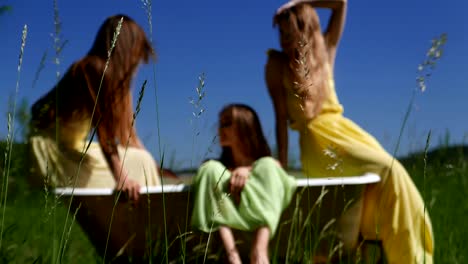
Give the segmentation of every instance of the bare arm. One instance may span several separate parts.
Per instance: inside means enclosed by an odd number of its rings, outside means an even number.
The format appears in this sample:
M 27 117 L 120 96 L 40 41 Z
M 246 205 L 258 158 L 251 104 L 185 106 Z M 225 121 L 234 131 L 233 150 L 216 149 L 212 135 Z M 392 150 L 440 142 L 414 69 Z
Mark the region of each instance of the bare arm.
M 93 126 L 96 126 L 99 143 L 104 156 L 116 182 L 116 188 L 123 191 L 133 200 L 138 200 L 140 187 L 138 182 L 129 178 L 127 171 L 123 168 L 123 164 L 118 152 L 117 139 L 123 144 L 126 142 L 123 138 L 122 131 L 118 131 L 117 127 L 108 128 L 109 124 L 100 123 L 101 118 L 106 118 L 103 114 L 103 110 L 99 104 L 102 103 L 103 98 L 99 99 L 97 97 L 97 93 L 98 89 L 94 80 L 100 80 L 103 78 L 101 85 L 105 86 L 109 76 L 105 74 L 103 76 L 102 65 L 95 60 L 91 60 L 87 61 L 81 62 L 75 67 L 75 83 L 80 83 L 86 88 L 90 95 L 87 107 L 89 110 L 94 109 L 96 110 L 92 119 Z M 124 116 L 128 113 L 123 112 Z M 130 135 L 128 132 L 126 136 Z
M 133 102 L 132 95 L 133 94 L 129 93 L 125 100 L 126 100 L 126 111 L 122 113 L 123 116 L 127 116 L 128 120 L 128 123 L 131 128 L 128 128 L 124 127 L 125 131 L 122 131 L 122 138 L 119 140 L 124 143 L 121 144 L 127 144 L 127 141 L 129 146 L 141 149 L 145 149 L 145 147 L 142 143 L 137 133 L 136 128 L 137 115 L 136 117 L 133 111 Z
M 331 68 L 333 69 L 336 55 L 336 50 L 342 35 L 344 29 L 346 16 L 347 4 L 347 0 L 318 0 L 314 1 L 311 1 L 311 6 L 319 8 L 328 8 L 332 10 L 332 13 L 325 31 L 324 36 L 329 56 L 329 60 Z
M 144 145 L 140 139 L 137 133 L 135 126 L 133 126 L 131 130 L 131 133 L 129 145 L 136 148 L 142 149 L 146 149 Z
M 122 165 L 123 165 L 118 153 L 117 146 L 114 138 L 110 137 L 103 126 L 98 126 L 97 131 L 99 142 L 105 158 L 109 166 L 114 178 L 116 182 L 116 188 L 122 190 L 127 193 L 130 199 L 134 200 L 138 200 L 139 194 L 140 186 L 137 182 L 133 180 L 128 178 L 127 172 Z
M 278 151 L 278 158 L 283 167 L 287 169 L 288 163 L 288 137 L 287 122 L 288 118 L 287 113 L 285 89 L 283 85 L 283 63 L 285 60 L 282 53 L 271 49 L 268 54 L 269 55 L 268 60 L 265 66 L 265 80 L 274 106 L 276 123 L 276 136 Z

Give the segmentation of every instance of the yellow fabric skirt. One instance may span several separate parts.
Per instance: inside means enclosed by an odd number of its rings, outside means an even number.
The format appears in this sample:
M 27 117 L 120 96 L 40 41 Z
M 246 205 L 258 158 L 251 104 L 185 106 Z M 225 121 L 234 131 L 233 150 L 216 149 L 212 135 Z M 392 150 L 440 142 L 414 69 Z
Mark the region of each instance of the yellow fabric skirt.
M 388 263 L 432 263 L 434 246 L 432 227 L 424 202 L 417 188 L 403 166 L 382 148 L 376 139 L 350 120 L 339 114 L 323 114 L 304 125 L 300 132 L 301 160 L 304 172 L 308 177 L 321 176 L 343 176 L 358 175 L 367 172 L 372 172 L 381 176 L 381 182 L 367 186 L 364 196 L 364 203 L 362 219 L 360 229 L 363 238 L 367 240 L 381 240 Z
M 113 175 L 98 143 L 96 142 L 91 142 L 84 155 L 80 154 L 83 148 L 79 147 L 74 149 L 66 148 L 59 148 L 53 139 L 46 136 L 39 135 L 30 137 L 29 141 L 31 153 L 32 182 L 36 184 L 53 186 L 58 187 L 73 186 L 81 188 L 115 188 L 115 181 Z M 119 146 L 118 149 L 120 157 L 123 163 L 123 167 L 127 170 L 129 177 L 139 182 L 140 186 L 150 186 L 159 185 L 160 181 L 155 161 L 149 152 L 143 149 Z

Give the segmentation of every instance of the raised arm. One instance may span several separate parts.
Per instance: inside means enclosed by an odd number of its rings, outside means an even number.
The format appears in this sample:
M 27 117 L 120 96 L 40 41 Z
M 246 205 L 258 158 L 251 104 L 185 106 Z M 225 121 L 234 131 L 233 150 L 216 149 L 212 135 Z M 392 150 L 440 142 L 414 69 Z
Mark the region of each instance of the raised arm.
M 328 8 L 332 10 L 332 13 L 325 31 L 324 33 L 324 37 L 328 52 L 330 65 L 333 69 L 334 64 L 336 55 L 336 50 L 342 35 L 344 28 L 346 16 L 347 4 L 347 0 L 314 0 L 310 1 L 310 2 L 313 7 L 322 8 Z
M 278 150 L 278 158 L 283 167 L 287 169 L 288 163 L 288 139 L 287 120 L 288 120 L 286 104 L 286 97 L 282 79 L 283 77 L 283 63 L 286 63 L 284 56 L 281 52 L 274 50 L 270 50 L 268 53 L 268 60 L 265 66 L 265 78 L 268 90 L 274 106 L 276 125 L 276 138 Z

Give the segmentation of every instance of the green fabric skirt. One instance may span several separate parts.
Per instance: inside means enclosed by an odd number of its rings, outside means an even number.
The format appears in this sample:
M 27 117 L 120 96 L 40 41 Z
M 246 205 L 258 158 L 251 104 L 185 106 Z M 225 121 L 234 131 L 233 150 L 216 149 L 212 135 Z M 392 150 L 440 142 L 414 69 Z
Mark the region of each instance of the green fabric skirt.
M 263 226 L 267 226 L 271 232 L 270 239 L 275 234 L 282 212 L 289 204 L 296 189 L 296 182 L 295 178 L 287 174 L 272 157 L 263 157 L 255 162 L 246 184 L 241 193 L 240 203 L 236 204 L 229 193 L 229 181 L 231 174 L 221 162 L 213 160 L 205 162 L 199 169 L 193 183 L 195 195 L 194 207 L 191 220 L 193 227 L 204 232 L 210 232 L 215 231 L 221 226 L 228 226 L 234 229 L 245 231 L 253 231 Z

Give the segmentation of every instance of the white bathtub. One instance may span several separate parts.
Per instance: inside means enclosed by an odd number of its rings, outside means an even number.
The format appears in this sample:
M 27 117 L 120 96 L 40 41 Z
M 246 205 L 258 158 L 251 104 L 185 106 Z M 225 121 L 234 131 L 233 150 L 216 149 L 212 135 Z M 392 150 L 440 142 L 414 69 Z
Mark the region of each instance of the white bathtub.
M 135 259 L 144 258 L 149 255 L 161 257 L 166 251 L 164 241 L 168 241 L 168 254 L 170 259 L 179 258 L 182 249 L 185 245 L 186 261 L 204 255 L 208 235 L 192 231 L 189 224 L 192 207 L 190 186 L 183 183 L 151 187 L 142 187 L 140 199 L 137 205 L 126 200 L 122 194 L 118 202 L 115 190 L 108 188 L 101 189 L 78 188 L 56 188 L 55 193 L 71 203 L 71 215 L 78 209 L 77 220 L 101 255 L 106 255 L 106 260 L 110 260 L 118 256 L 131 256 Z M 281 259 L 300 260 L 306 252 L 312 252 L 316 255 L 329 255 L 334 246 L 341 243 L 340 247 L 343 252 L 354 249 L 357 244 L 362 205 L 362 194 L 365 185 L 381 181 L 378 175 L 368 173 L 363 175 L 331 178 L 310 178 L 297 180 L 298 188 L 290 206 L 283 212 L 277 234 L 270 243 L 270 252 Z M 240 241 L 238 246 L 241 254 L 248 255 L 251 234 L 235 231 L 235 237 Z M 210 251 L 219 250 L 220 243 L 216 233 L 210 236 Z M 109 234 L 109 239 L 106 247 L 106 242 Z

